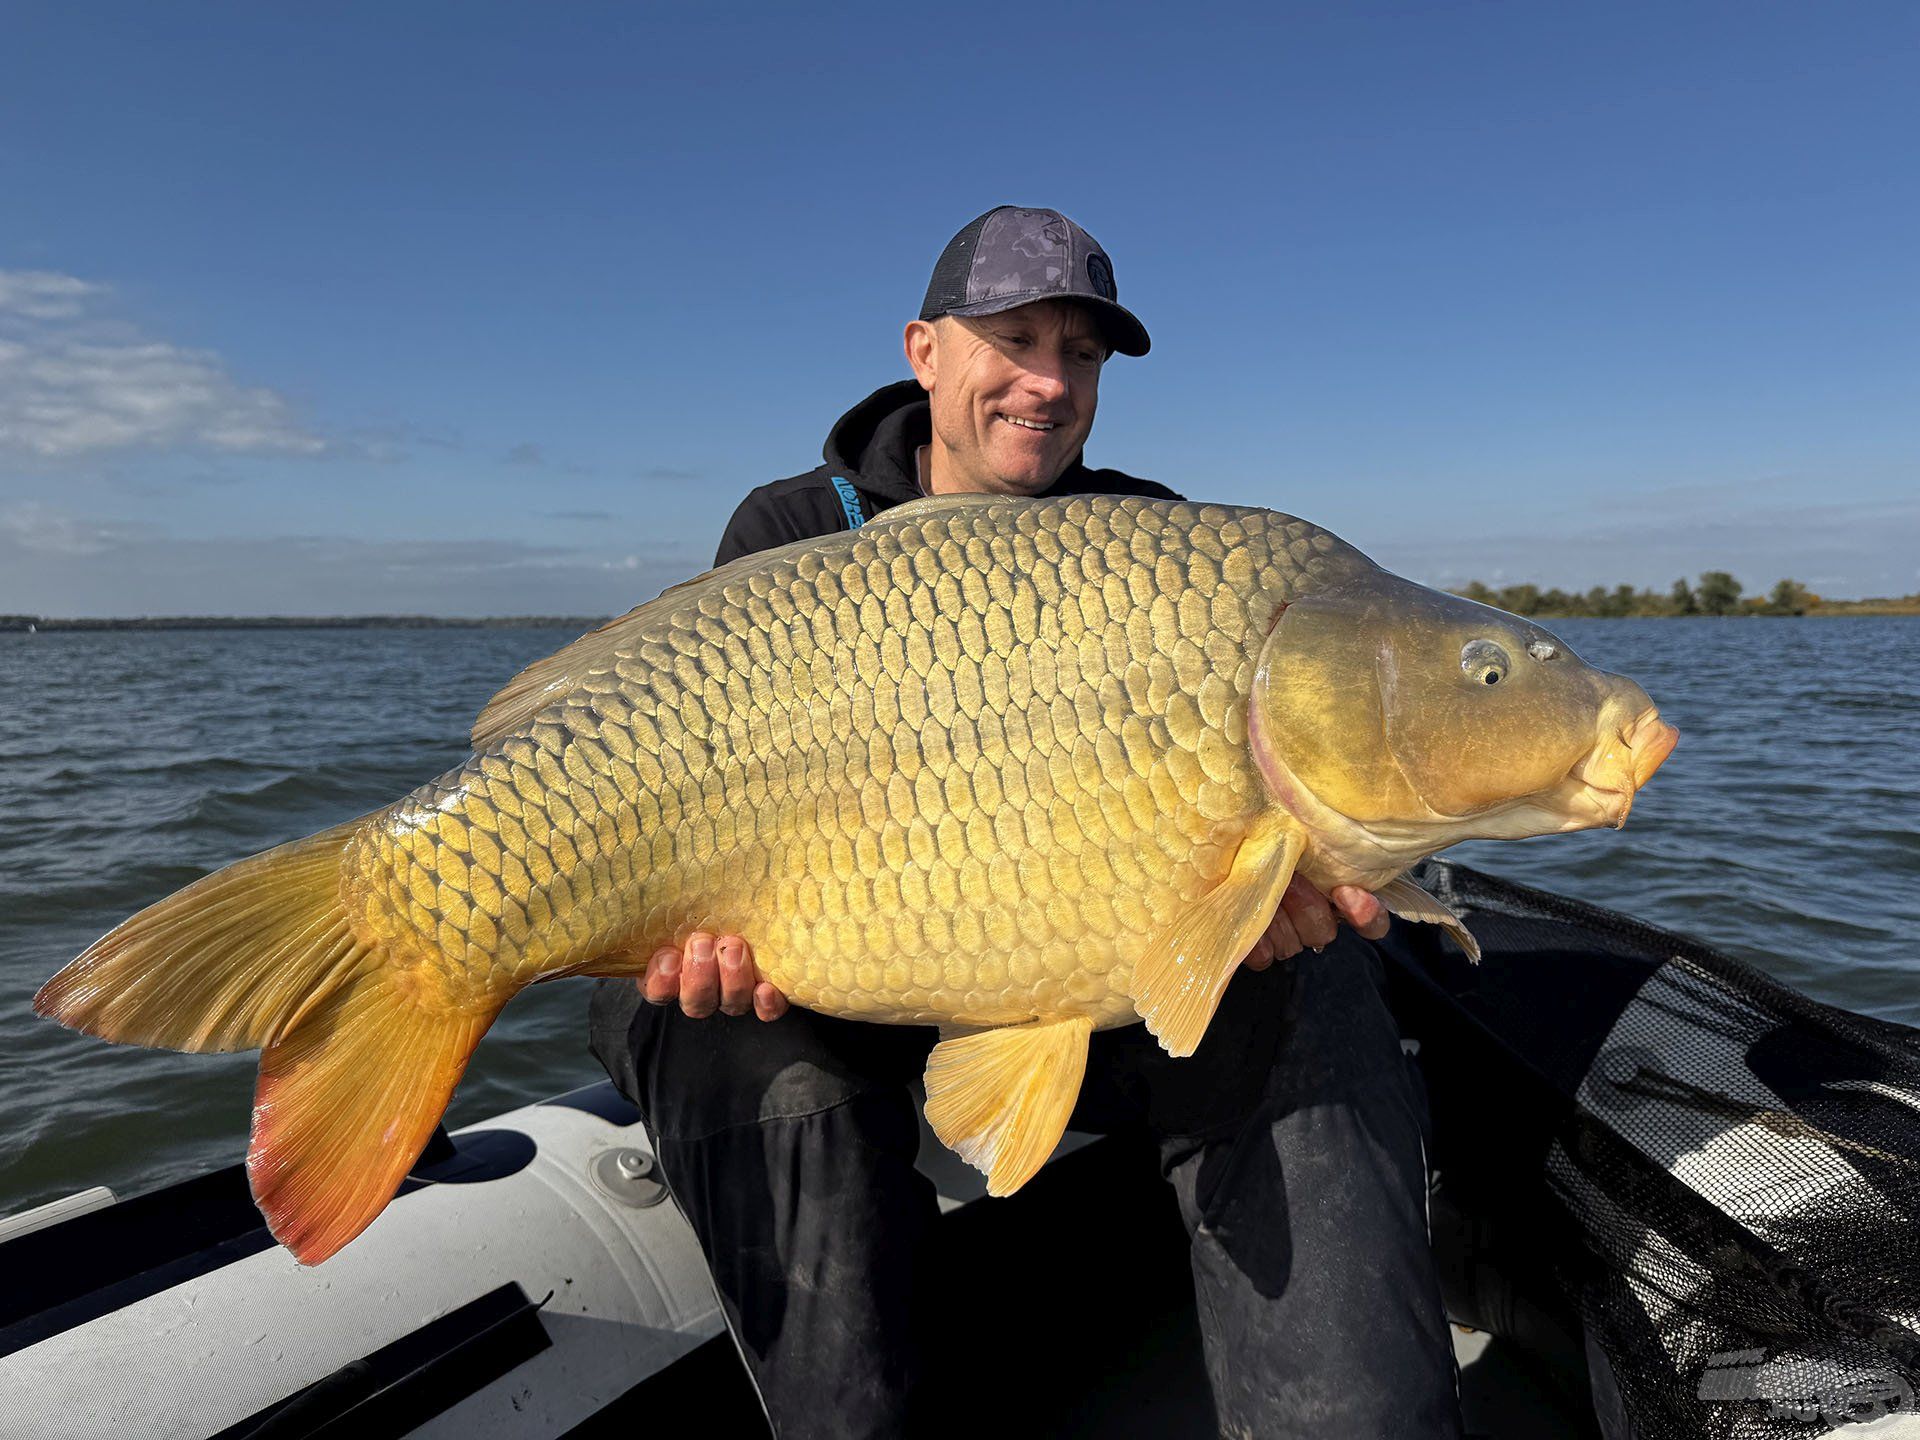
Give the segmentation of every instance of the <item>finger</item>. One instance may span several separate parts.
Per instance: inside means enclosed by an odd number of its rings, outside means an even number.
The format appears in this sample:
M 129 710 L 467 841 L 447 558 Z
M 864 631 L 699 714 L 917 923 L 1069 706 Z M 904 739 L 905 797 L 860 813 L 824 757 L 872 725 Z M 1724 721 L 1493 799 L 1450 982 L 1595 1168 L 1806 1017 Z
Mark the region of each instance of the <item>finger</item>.
M 641 983 L 644 995 L 648 1002 L 657 1005 L 671 1004 L 679 995 L 681 958 L 680 951 L 671 947 L 664 947 L 653 954 Z
M 1256 971 L 1264 970 L 1270 966 L 1275 958 L 1272 940 L 1269 934 L 1263 932 L 1248 955 L 1242 961 L 1243 967 Z
M 719 977 L 715 954 L 715 938 L 711 933 L 702 931 L 691 935 L 684 946 L 680 990 L 680 1002 L 683 1012 L 691 1018 L 707 1018 L 716 1012 L 719 1002 Z
M 1360 935 L 1370 940 L 1378 940 L 1386 934 L 1389 927 L 1390 917 L 1384 905 L 1370 892 L 1355 886 L 1339 886 L 1332 892 L 1331 899 L 1343 917 Z
M 747 948 L 744 940 L 735 934 L 720 937 L 716 948 L 721 990 L 720 1009 L 729 1016 L 743 1016 L 751 1010 L 755 979 L 753 970 L 746 960 Z
M 1282 959 L 1297 955 L 1304 948 L 1297 933 L 1283 908 L 1276 911 L 1266 933 L 1266 937 L 1272 945 L 1275 958 Z
M 756 1015 L 763 1021 L 776 1020 L 786 1013 L 789 1005 L 788 998 L 770 982 L 760 981 L 753 990 L 753 1004 Z
M 768 980 L 758 969 L 751 944 L 743 940 L 744 961 L 753 979 L 753 1010 L 762 1021 L 778 1019 L 787 1012 L 790 1003 L 786 994 Z
M 1317 950 L 1336 939 L 1337 928 L 1333 910 L 1316 886 L 1297 874 L 1291 880 L 1282 898 L 1282 909 L 1301 942 Z

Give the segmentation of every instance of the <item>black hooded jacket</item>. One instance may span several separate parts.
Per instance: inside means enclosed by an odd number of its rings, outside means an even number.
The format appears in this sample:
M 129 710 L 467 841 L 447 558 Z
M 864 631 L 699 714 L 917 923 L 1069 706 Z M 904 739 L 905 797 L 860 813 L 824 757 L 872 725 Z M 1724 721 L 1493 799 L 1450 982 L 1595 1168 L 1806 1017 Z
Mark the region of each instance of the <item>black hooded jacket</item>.
M 724 532 L 715 561 L 716 566 L 761 550 L 854 527 L 891 507 L 920 497 L 915 450 L 931 439 L 930 407 L 923 389 L 913 380 L 885 385 L 847 412 L 832 428 L 823 448 L 825 463 L 809 472 L 754 488 L 739 505 Z M 1078 456 L 1046 494 L 1112 494 L 1174 499 L 1182 498 L 1164 486 L 1108 469 L 1088 469 Z

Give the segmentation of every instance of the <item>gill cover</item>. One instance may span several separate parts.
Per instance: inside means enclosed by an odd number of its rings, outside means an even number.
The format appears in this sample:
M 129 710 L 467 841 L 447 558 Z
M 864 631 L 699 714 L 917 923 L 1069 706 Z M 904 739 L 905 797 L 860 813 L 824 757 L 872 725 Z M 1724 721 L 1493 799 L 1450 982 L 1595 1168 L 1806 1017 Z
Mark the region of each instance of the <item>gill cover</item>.
M 1263 657 L 1263 732 L 1283 767 L 1321 803 L 1360 823 L 1466 816 L 1556 787 L 1589 755 L 1606 724 L 1624 724 L 1651 704 L 1637 685 L 1587 665 L 1544 629 L 1501 611 L 1376 571 L 1290 604 L 1274 628 Z

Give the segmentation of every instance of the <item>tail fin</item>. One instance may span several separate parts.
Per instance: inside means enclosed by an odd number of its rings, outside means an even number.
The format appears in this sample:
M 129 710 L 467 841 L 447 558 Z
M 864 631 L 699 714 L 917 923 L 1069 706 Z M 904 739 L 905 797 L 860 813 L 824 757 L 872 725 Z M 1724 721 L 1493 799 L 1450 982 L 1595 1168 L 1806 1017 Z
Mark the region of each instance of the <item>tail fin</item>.
M 272 1045 L 298 1026 L 311 1010 L 363 964 L 368 951 L 351 933 L 339 893 L 343 852 L 359 822 L 352 822 L 237 862 L 150 906 L 115 928 L 46 983 L 34 998 L 35 1012 L 68 1026 L 112 1041 L 192 1051 L 226 1051 Z
M 324 1261 L 364 1230 L 390 1200 L 434 1130 L 475 1047 L 508 997 L 456 1007 L 435 980 L 381 963 L 342 986 L 290 1035 L 264 1050 L 256 1094 L 248 1170 L 252 1192 L 275 1237 L 306 1265 Z
M 342 854 L 359 823 L 354 822 L 240 861 L 151 906 L 116 928 L 45 984 L 35 999 L 35 1012 L 107 1040 L 197 1051 L 263 1048 L 248 1166 L 253 1193 L 274 1235 L 305 1264 L 324 1260 L 365 1229 L 389 1200 L 430 1136 L 473 1050 L 508 996 L 449 996 L 439 973 L 422 967 L 402 968 L 353 933 L 341 899 Z

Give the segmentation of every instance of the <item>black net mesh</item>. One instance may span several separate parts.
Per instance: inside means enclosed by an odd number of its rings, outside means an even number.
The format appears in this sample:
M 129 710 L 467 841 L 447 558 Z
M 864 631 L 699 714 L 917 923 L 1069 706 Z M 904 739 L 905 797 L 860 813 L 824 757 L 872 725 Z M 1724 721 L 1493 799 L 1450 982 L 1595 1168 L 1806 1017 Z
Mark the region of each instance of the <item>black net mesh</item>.
M 1427 926 L 1395 926 L 1396 1002 L 1421 1051 L 1434 1096 L 1436 1163 L 1464 1207 L 1492 1218 L 1503 1264 L 1523 1276 L 1550 1276 L 1586 1342 L 1600 1423 L 1609 1435 L 1787 1440 L 1912 1410 L 1920 1387 L 1920 1032 L 1819 1004 L 1731 957 L 1673 933 L 1460 867 L 1431 861 L 1415 878 L 1464 917 L 1487 953 L 1476 968 Z

